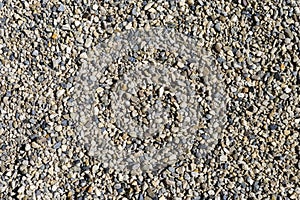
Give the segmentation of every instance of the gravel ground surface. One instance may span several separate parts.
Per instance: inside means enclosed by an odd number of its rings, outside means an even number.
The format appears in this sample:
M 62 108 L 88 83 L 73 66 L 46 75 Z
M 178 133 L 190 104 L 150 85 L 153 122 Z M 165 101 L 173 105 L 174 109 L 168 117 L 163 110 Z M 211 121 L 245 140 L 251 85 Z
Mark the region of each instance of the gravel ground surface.
M 210 1 L 193 0 L 165 1 L 108 1 L 68 0 L 62 1 L 52 0 L 30 1 L 0 0 L 0 199 L 160 199 L 300 199 L 300 153 L 299 149 L 300 115 L 300 2 L 295 0 L 254 1 L 246 0 L 226 1 L 222 0 Z M 118 164 L 111 168 L 88 152 L 76 128 L 77 124 L 72 111 L 72 97 L 77 77 L 89 56 L 89 52 L 100 43 L 112 38 L 115 34 L 137 29 L 150 30 L 154 27 L 166 27 L 195 40 L 198 46 L 213 56 L 217 71 L 223 78 L 223 85 L 228 97 L 226 101 L 226 120 L 222 126 L 222 133 L 211 150 L 199 157 L 199 152 L 201 141 L 197 141 L 187 152 L 173 163 L 162 167 L 157 171 L 145 170 L 138 174 L 133 170 L 118 170 Z M 161 98 L 173 105 L 175 101 L 165 90 L 151 87 L 142 88 L 138 93 L 139 97 L 136 101 L 144 101 L 152 107 L 156 106 L 157 101 L 145 100 L 153 90 L 158 90 L 155 100 Z M 97 90 L 99 100 L 97 116 L 100 120 L 109 117 L 109 96 L 104 95 L 112 89 L 100 86 Z M 140 144 L 135 135 L 123 133 L 114 134 L 112 125 L 106 124 L 109 129 L 102 131 L 111 136 L 116 143 L 124 142 L 129 145 Z M 126 61 L 120 61 L 117 66 L 129 66 L 134 60 L 145 59 L 160 60 L 165 56 L 165 52 L 139 52 Z M 165 59 L 172 64 L 176 63 L 175 69 L 184 68 L 185 64 L 180 62 L 175 55 L 167 54 Z M 132 117 L 143 116 L 137 105 L 131 112 Z M 170 126 L 166 135 L 179 132 L 175 126 Z M 106 78 L 116 75 L 111 69 L 109 74 L 104 74 Z M 146 146 L 157 145 L 150 139 Z M 115 79 L 104 83 L 113 85 Z M 180 121 L 178 115 L 174 119 Z M 158 58 L 152 55 L 158 53 Z

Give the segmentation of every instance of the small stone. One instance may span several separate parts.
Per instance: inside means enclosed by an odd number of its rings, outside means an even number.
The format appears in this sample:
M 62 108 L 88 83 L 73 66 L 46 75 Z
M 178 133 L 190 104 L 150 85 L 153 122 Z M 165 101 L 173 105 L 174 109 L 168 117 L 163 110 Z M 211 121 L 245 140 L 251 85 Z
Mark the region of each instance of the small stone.
M 169 167 L 168 170 L 172 173 L 176 172 L 175 171 L 175 168 L 173 167 Z
M 32 56 L 38 56 L 39 53 L 38 50 L 34 50 L 32 53 Z
M 286 87 L 284 91 L 287 93 L 289 93 L 293 90 L 291 88 L 287 87 Z
M 83 45 L 87 48 L 89 48 L 90 47 L 92 43 L 92 39 L 91 38 L 87 38 L 85 42 L 85 45 Z
M 101 87 L 98 87 L 96 90 L 97 93 L 100 93 L 104 91 L 105 90 Z
M 234 14 L 231 18 L 231 21 L 235 23 L 236 22 L 238 21 L 238 17 Z
M 254 181 L 250 178 L 246 180 L 248 181 L 250 185 L 253 185 Z
M 289 28 L 286 28 L 285 31 L 286 35 L 290 38 L 293 39 L 294 36 L 292 32 Z
M 65 90 L 63 89 L 59 90 L 58 90 L 56 95 L 58 99 L 59 98 L 65 93 Z
M 242 5 L 246 7 L 248 6 L 248 4 L 247 0 L 242 0 Z
M 209 189 L 208 194 L 211 196 L 215 195 L 215 191 L 214 190 L 210 190 Z
M 94 187 L 90 186 L 87 191 L 89 192 L 87 193 L 92 193 L 93 192 L 93 188 Z
M 125 27 L 126 30 L 128 30 L 132 28 L 132 23 L 130 21 Z
M 56 40 L 58 38 L 58 34 L 54 32 L 52 36 L 52 39 Z
M 179 61 L 177 64 L 178 67 L 180 68 L 184 68 L 184 63 L 183 63 Z
M 25 186 L 21 186 L 18 190 L 18 192 L 19 194 L 23 194 L 25 190 Z
M 65 8 L 63 4 L 60 4 L 59 8 L 58 6 L 58 11 L 60 12 L 64 12 L 65 10 Z
M 78 36 L 77 38 L 76 36 L 76 41 L 81 44 L 85 43 L 84 42 L 83 38 L 81 37 L 83 36 Z
M 216 23 L 214 27 L 217 32 L 220 32 L 221 30 L 220 23 L 218 23 L 220 22 Z
M 64 119 L 61 124 L 63 126 L 67 126 L 68 124 L 68 120 Z
M 148 10 L 153 6 L 154 2 L 152 2 L 148 3 L 145 7 L 144 10 Z
M 101 195 L 101 191 L 97 188 L 94 189 L 96 196 L 100 197 L 99 196 Z
M 120 189 L 121 188 L 121 184 L 118 183 L 114 185 L 115 190 L 116 189 Z
M 215 46 L 215 51 L 219 53 L 222 51 L 222 44 L 220 43 L 216 43 Z
M 194 5 L 194 0 L 187 0 L 188 5 L 191 5 L 189 6 Z
M 61 147 L 61 142 L 57 142 L 53 147 L 55 149 L 57 149 Z
M 62 151 L 66 151 L 67 149 L 67 145 L 62 145 L 61 147 Z
M 58 187 L 57 183 L 56 185 L 55 183 L 52 187 L 52 191 L 56 191 Z
M 287 94 L 283 94 L 279 97 L 284 100 L 285 100 L 289 98 L 289 95 Z
M 76 27 L 80 26 L 81 22 L 77 20 L 75 22 L 74 20 L 74 24 Z
M 138 116 L 138 112 L 135 110 L 133 111 L 132 112 L 132 117 L 134 117 Z
M 31 148 L 30 144 L 26 144 L 25 147 L 25 151 L 29 151 Z
M 295 14 L 299 16 L 300 16 L 300 7 L 295 7 Z
M 130 132 L 129 135 L 134 138 L 138 137 L 137 136 L 137 133 L 135 132 Z
M 41 146 L 35 142 L 32 142 L 31 146 L 34 148 L 39 148 Z
M 225 155 L 221 155 L 220 158 L 221 163 L 222 162 L 226 162 L 227 160 L 227 156 Z
M 67 31 L 71 30 L 71 28 L 69 24 L 65 24 L 61 26 L 63 27 L 60 29 Z
M 271 130 L 275 130 L 279 127 L 275 124 L 271 124 L 270 126 L 269 124 L 269 129 Z
M 62 127 L 63 126 L 59 125 L 55 127 L 55 131 L 59 132 L 62 131 Z
M 53 68 L 57 68 L 59 66 L 60 60 L 54 59 L 52 60 Z
M 179 129 L 178 127 L 172 127 L 171 130 L 171 132 L 176 133 L 180 130 Z
M 97 9 L 98 11 L 98 5 L 96 4 L 95 3 L 92 7 L 92 9 L 96 11 Z

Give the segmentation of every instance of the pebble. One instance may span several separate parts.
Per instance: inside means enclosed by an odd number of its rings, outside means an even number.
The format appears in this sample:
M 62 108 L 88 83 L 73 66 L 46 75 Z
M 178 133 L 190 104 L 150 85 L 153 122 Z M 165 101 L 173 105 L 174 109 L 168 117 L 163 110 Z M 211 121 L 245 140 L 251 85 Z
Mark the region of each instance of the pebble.
M 234 14 L 233 14 L 230 20 L 233 22 L 237 22 L 238 21 L 238 17 Z
M 55 131 L 59 132 L 62 131 L 62 127 L 63 126 L 59 125 L 55 127 Z
M 70 25 L 69 24 L 66 24 L 62 25 L 61 29 L 65 31 L 70 31 L 71 29 Z
M 154 2 L 151 2 L 147 4 L 144 8 L 145 11 L 149 10 L 154 4 Z
M 65 10 L 65 6 L 62 4 L 61 3 L 59 7 L 58 8 L 59 13 L 60 12 L 64 12 Z
M 291 93 L 292 91 L 292 89 L 288 87 L 287 87 L 283 90 L 287 93 Z
M 94 4 L 92 7 L 93 10 L 97 11 L 98 9 L 99 8 L 97 4 Z
M 216 43 L 215 46 L 215 51 L 219 53 L 222 51 L 222 44 L 220 43 Z
M 271 130 L 275 130 L 279 127 L 275 124 L 271 124 L 270 126 L 269 124 L 269 129 Z
M 84 52 L 80 54 L 80 58 L 85 59 L 89 58 L 88 57 L 86 53 L 87 52 Z
M 88 48 L 90 47 L 92 43 L 92 39 L 91 38 L 87 38 L 84 45 L 87 49 Z
M 19 194 L 23 194 L 25 190 L 25 186 L 21 186 L 18 190 L 18 192 Z
M 31 148 L 30 144 L 26 144 L 25 147 L 25 151 L 29 151 Z
M 216 31 L 220 32 L 221 30 L 220 24 L 221 23 L 217 22 L 214 27 L 215 27 Z
M 74 23 L 75 26 L 78 27 L 80 26 L 81 22 L 77 20 L 75 20 Z
M 33 56 L 38 56 L 39 53 L 38 50 L 34 50 L 32 53 Z
M 55 149 L 57 149 L 61 147 L 61 142 L 56 143 L 53 147 Z
M 63 89 L 59 90 L 58 90 L 56 95 L 58 99 L 59 98 L 65 93 L 65 90 Z
M 194 5 L 194 0 L 187 0 L 188 5 Z
M 226 162 L 227 160 L 227 156 L 226 155 L 222 155 L 221 157 L 220 155 L 220 161 L 222 162 Z

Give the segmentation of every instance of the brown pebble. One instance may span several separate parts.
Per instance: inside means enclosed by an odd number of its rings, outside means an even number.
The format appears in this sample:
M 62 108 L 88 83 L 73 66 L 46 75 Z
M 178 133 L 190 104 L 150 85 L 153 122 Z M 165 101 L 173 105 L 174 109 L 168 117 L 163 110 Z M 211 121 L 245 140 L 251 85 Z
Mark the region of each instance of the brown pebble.
M 222 50 L 222 44 L 220 43 L 216 43 L 214 48 L 216 52 L 220 53 Z

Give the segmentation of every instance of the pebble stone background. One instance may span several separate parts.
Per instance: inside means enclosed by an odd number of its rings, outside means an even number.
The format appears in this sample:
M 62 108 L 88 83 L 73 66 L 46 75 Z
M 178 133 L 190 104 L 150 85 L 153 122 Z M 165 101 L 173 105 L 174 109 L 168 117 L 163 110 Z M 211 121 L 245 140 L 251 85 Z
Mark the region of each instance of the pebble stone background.
M 83 145 L 87 147 L 88 154 L 97 157 L 98 161 L 120 172 L 125 167 L 132 172 L 139 173 L 143 171 L 159 171 L 166 166 L 176 163 L 181 156 L 186 159 L 192 154 L 185 154 L 192 150 L 197 159 L 201 159 L 217 145 L 222 133 L 226 118 L 226 100 L 228 96 L 224 90 L 224 81 L 220 72 L 214 64 L 214 58 L 197 45 L 197 41 L 190 37 L 177 33 L 174 29 L 152 28 L 148 31 L 141 29 L 117 33 L 88 52 L 88 58 L 80 67 L 72 96 L 75 100 L 71 112 L 75 118 L 76 134 Z
M 300 199 L 299 179 L 300 175 L 299 145 L 300 115 L 299 97 L 300 71 L 300 45 L 299 34 L 300 2 L 294 0 L 255 1 L 245 0 L 225 1 L 221 0 L 213 1 L 190 0 L 184 1 L 89 1 L 85 0 L 65 1 L 48 0 L 33 1 L 0 0 L 0 199 L 182 199 Z M 73 80 L 90 48 L 117 32 L 138 28 L 148 29 L 162 26 L 173 28 L 181 33 L 199 40 L 200 45 L 215 56 L 217 65 L 221 67 L 225 80 L 226 90 L 230 98 L 227 108 L 227 120 L 224 130 L 224 135 L 211 153 L 196 163 L 192 157 L 167 167 L 157 174 L 147 172 L 137 175 L 126 172 L 121 173 L 100 164 L 92 157 L 87 154 L 84 146 L 79 146 L 68 108 L 72 102 L 71 97 Z

